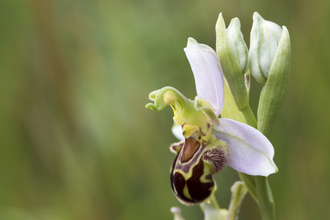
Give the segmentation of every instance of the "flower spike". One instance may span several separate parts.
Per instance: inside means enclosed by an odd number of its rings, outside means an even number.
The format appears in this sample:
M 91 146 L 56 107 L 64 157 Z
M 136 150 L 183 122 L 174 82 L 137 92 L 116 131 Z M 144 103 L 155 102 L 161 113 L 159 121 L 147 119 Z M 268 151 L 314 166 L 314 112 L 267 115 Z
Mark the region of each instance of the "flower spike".
M 171 189 L 180 202 L 187 205 L 198 204 L 208 200 L 212 194 L 215 188 L 215 184 L 212 178 L 213 175 L 224 169 L 227 164 L 241 172 L 251 175 L 267 176 L 272 173 L 277 172 L 277 168 L 273 161 L 274 151 L 273 146 L 261 132 L 250 126 L 230 119 L 222 118 L 218 118 L 222 110 L 224 102 L 224 80 L 219 60 L 214 50 L 209 47 L 209 46 L 197 43 L 194 39 L 189 38 L 187 47 L 184 49 L 194 74 L 197 93 L 198 96 L 193 100 L 188 99 L 177 90 L 171 87 L 165 87 L 150 93 L 149 98 L 154 102 L 146 105 L 146 107 L 156 111 L 160 111 L 170 104 L 174 114 L 173 118 L 175 125 L 172 129 L 173 132 L 181 141 L 170 146 L 170 150 L 176 154 L 170 173 Z M 244 84 L 244 90 L 246 95 L 246 89 Z M 246 64 L 246 60 L 242 63 Z M 233 28 L 236 20 L 233 23 Z

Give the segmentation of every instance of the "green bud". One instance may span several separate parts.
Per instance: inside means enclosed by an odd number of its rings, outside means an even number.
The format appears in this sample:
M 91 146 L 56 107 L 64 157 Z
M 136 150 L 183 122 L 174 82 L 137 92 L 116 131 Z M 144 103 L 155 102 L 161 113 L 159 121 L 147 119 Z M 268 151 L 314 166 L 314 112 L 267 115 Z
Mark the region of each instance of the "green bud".
M 257 81 L 261 83 L 265 83 L 269 75 L 269 72 L 275 56 L 281 36 L 282 30 L 280 26 L 273 22 L 264 20 L 256 11 L 253 16 L 253 25 L 251 30 L 250 45 L 249 55 L 250 63 L 249 67 L 252 75 L 254 76 Z
M 290 70 L 291 54 L 291 49 L 289 32 L 285 26 L 283 26 L 283 30 L 281 34 L 277 49 L 271 66 L 269 71 L 268 76 L 266 83 L 261 92 L 257 114 L 258 122 L 257 128 L 266 136 L 269 135 L 274 124 L 284 98 L 288 82 Z
M 230 88 L 232 94 L 236 104 L 239 110 L 246 109 L 248 106 L 248 98 L 247 91 L 245 85 L 244 74 L 247 69 L 248 58 L 247 53 L 247 48 L 240 30 L 240 23 L 238 18 L 233 18 L 227 30 L 226 28 L 224 20 L 220 12 L 216 25 L 216 46 L 217 54 L 219 58 L 222 69 Z
M 236 62 L 238 62 L 242 74 L 246 73 L 248 68 L 248 49 L 244 40 L 243 35 L 241 31 L 241 26 L 240 22 L 238 18 L 233 18 L 230 23 L 227 29 L 226 29 L 228 36 L 228 40 L 234 53 L 236 60 Z

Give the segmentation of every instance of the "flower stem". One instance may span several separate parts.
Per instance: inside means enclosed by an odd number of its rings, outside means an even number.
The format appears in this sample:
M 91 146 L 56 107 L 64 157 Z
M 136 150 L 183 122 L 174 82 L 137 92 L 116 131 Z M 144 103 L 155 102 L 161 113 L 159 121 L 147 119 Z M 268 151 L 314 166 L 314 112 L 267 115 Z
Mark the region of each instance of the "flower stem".
M 239 110 L 242 112 L 242 113 L 245 119 L 247 124 L 255 128 L 257 128 L 257 122 L 255 117 L 250 107 L 250 106 L 249 104 L 246 108 L 242 109 Z
M 254 199 L 260 208 L 261 215 L 263 220 L 275 220 L 275 208 L 271 190 L 270 186 L 266 177 L 257 176 L 252 176 L 242 173 L 238 172 L 241 180 L 242 180 L 247 188 L 250 194 Z M 222 112 L 222 116 L 246 123 L 252 127 L 257 128 L 257 122 L 255 117 L 251 109 L 249 103 L 244 109 L 238 109 L 226 80 L 225 81 L 225 104 Z M 262 130 L 260 130 L 264 135 L 268 136 L 268 133 Z
M 238 173 L 240 174 L 240 178 L 243 180 L 247 187 L 252 197 L 257 201 L 260 211 L 263 220 L 274 220 L 276 219 L 275 214 L 275 204 L 273 198 L 272 193 L 267 177 L 260 176 L 256 176 L 254 177 L 244 174 Z M 248 125 L 257 128 L 257 122 L 255 117 L 249 105 L 248 107 L 242 110 L 241 111 Z
M 259 203 L 259 207 L 262 217 L 263 220 L 274 220 L 276 219 L 275 214 L 275 205 L 270 186 L 267 177 L 260 176 L 256 176 L 255 178 L 257 194 Z
M 220 210 L 220 207 L 214 194 L 212 194 L 210 199 L 210 203 L 217 209 Z
M 238 173 L 240 178 L 244 183 L 250 194 L 257 203 L 258 203 L 258 200 L 256 188 L 256 182 L 255 184 L 254 176 L 252 176 L 239 172 Z

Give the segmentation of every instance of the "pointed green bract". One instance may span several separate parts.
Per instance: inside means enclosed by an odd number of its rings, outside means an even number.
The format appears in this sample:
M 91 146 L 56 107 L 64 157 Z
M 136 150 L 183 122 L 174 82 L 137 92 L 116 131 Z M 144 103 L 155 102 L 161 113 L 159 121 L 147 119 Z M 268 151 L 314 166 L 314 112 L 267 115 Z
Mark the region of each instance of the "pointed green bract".
M 258 128 L 265 136 L 269 136 L 272 129 L 281 106 L 284 99 L 285 94 L 288 83 L 290 71 L 291 53 L 291 49 L 289 33 L 286 27 L 284 25 L 280 41 L 275 55 L 274 60 L 269 72 L 267 81 L 265 85 L 262 90 L 259 101 L 258 112 L 257 116 L 258 120 Z
M 241 69 L 239 59 L 237 54 L 236 57 L 232 45 L 235 43 L 230 43 L 228 33 L 226 29 L 224 20 L 220 12 L 216 25 L 216 49 L 220 62 L 222 69 L 230 88 L 232 94 L 236 104 L 239 110 L 245 109 L 249 106 L 247 93 L 245 85 L 244 76 L 244 72 L 246 68 Z M 244 49 L 244 45 L 239 47 L 233 47 L 236 49 L 236 53 L 239 53 L 240 56 L 244 56 L 247 52 Z M 244 41 L 239 34 L 236 38 L 242 45 Z M 241 26 L 237 24 L 236 25 L 233 24 L 232 27 L 237 26 Z M 237 23 L 238 18 L 234 23 Z

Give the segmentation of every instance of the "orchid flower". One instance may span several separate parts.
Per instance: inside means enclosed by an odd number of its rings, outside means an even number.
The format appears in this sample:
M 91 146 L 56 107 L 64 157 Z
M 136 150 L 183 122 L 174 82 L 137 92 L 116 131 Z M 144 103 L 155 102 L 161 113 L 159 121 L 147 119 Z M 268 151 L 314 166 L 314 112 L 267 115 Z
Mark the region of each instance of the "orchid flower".
M 192 69 L 195 80 L 197 95 L 193 101 L 187 98 L 177 90 L 171 87 L 165 87 L 149 94 L 149 99 L 155 102 L 147 104 L 146 107 L 158 111 L 164 109 L 168 104 L 172 107 L 174 115 L 173 119 L 176 125 L 172 130 L 175 136 L 183 140 L 178 143 L 172 144 L 170 150 L 176 154 L 170 173 L 172 191 L 182 203 L 190 205 L 201 203 L 209 198 L 215 186 L 212 176 L 222 170 L 227 165 L 240 172 L 256 176 L 267 176 L 278 171 L 273 161 L 274 153 L 274 148 L 268 139 L 258 130 L 246 124 L 231 119 L 223 118 L 219 118 L 224 104 L 224 79 L 219 59 L 215 51 L 210 47 L 200 43 L 189 37 L 187 46 L 184 50 Z

